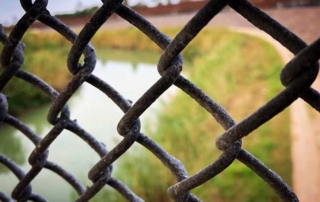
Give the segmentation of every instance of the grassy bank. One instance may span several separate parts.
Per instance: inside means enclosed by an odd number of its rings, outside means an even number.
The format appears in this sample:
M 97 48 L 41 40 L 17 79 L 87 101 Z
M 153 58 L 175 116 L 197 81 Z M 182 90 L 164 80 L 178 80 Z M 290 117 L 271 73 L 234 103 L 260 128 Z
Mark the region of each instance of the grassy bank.
M 193 55 L 192 67 L 186 71 L 192 81 L 226 109 L 237 122 L 248 116 L 282 89 L 278 76 L 281 68 L 281 59 L 273 47 L 260 39 L 222 30 L 204 32 L 188 48 L 197 48 L 197 55 Z M 188 96 L 180 92 L 169 103 L 165 104 L 157 116 L 157 123 L 148 122 L 146 128 L 147 134 L 170 153 L 182 161 L 190 175 L 195 173 L 216 159 L 222 153 L 216 149 L 214 144 L 216 137 L 224 131 L 206 111 Z M 205 201 L 260 201 L 281 201 L 279 197 L 258 177 L 247 167 L 237 161 L 219 176 L 191 191 Z M 243 147 L 257 157 L 268 166 L 281 175 L 287 183 L 291 183 L 290 143 L 288 118 L 288 111 L 285 111 L 244 139 Z M 116 175 L 139 195 L 147 201 L 169 201 L 166 192 L 167 188 L 176 182 L 171 173 L 151 154 L 141 151 L 122 162 Z
M 66 67 L 66 61 L 70 45 L 70 44 L 57 35 L 48 35 L 36 32 L 32 32 L 26 34 L 23 38 L 22 42 L 25 43 L 26 47 L 24 52 L 25 58 L 22 69 L 34 74 L 45 81 L 50 85 L 59 91 L 63 88 L 71 77 L 71 75 Z M 3 91 L 9 98 L 9 112 L 15 115 L 19 115 L 42 105 L 45 103 L 49 102 L 49 98 L 46 96 L 39 90 L 30 84 L 19 79 L 13 78 L 6 86 Z M 4 46 L 0 43 L 0 50 L 1 52 Z
M 26 47 L 24 52 L 25 60 L 22 69 L 34 74 L 45 81 L 54 88 L 59 91 L 63 89 L 71 78 L 72 76 L 69 72 L 66 65 L 67 57 L 71 47 L 71 43 L 55 32 L 41 32 L 33 30 L 24 35 L 22 41 Z M 147 37 L 143 36 L 139 31 L 131 29 L 126 30 L 108 31 L 101 31 L 97 33 L 92 42 L 97 49 L 97 56 L 101 59 L 108 59 L 108 55 L 112 52 L 112 55 L 119 58 L 123 61 L 130 60 L 138 63 L 139 59 L 129 55 L 127 56 L 117 55 L 113 49 L 147 51 L 156 51 L 160 52 L 160 49 L 152 45 Z M 42 93 L 31 85 L 19 79 L 13 78 L 4 89 L 3 93 L 5 93 L 9 98 L 9 111 L 11 114 L 18 115 L 22 114 L 37 107 L 49 102 L 49 99 Z M 120 40 L 123 42 L 119 42 L 119 36 L 127 36 L 128 33 L 128 36 L 140 40 Z M 0 53 L 4 47 L 0 42 Z M 3 71 L 1 66 L 0 73 Z M 115 39 L 110 41 L 109 38 Z
M 188 78 L 224 107 L 237 122 L 249 115 L 282 89 L 278 76 L 282 65 L 278 54 L 272 46 L 260 39 L 241 34 L 231 32 L 224 29 L 207 30 L 201 32 L 183 53 L 184 59 L 191 65 L 183 70 L 188 76 Z M 222 129 L 207 112 L 188 96 L 179 92 L 169 103 L 165 104 L 157 116 L 157 123 L 149 122 L 144 124 L 144 131 L 170 153 L 182 161 L 190 176 L 216 159 L 222 153 L 216 149 L 214 144 L 216 137 L 222 133 Z M 23 40 L 26 44 L 24 69 L 37 75 L 58 90 L 63 88 L 71 77 L 66 67 L 66 60 L 70 47 L 70 43 L 54 33 L 49 32 L 45 34 L 34 32 L 26 35 Z M 235 163 L 218 176 L 192 191 L 204 201 L 268 201 L 280 201 L 276 194 L 258 177 L 251 171 L 236 160 Z M 116 177 L 125 183 L 136 193 L 147 201 L 169 201 L 166 191 L 168 187 L 176 183 L 171 173 L 155 158 L 141 147 L 141 151 L 126 155 L 114 170 Z M 257 157 L 268 166 L 282 176 L 285 181 L 291 184 L 290 142 L 288 120 L 288 112 L 285 111 L 244 139 L 243 147 Z M 161 50 L 150 42 L 148 38 L 135 29 L 130 28 L 125 30 L 99 31 L 92 40 L 99 58 L 107 58 L 110 53 L 116 52 L 109 48 L 141 51 L 158 52 L 160 57 Z M 5 89 L 5 93 L 11 97 L 9 101 L 10 109 L 17 113 L 29 108 L 36 107 L 47 101 L 42 94 L 36 91 L 34 87 L 14 79 Z M 106 198 L 113 198 L 115 202 L 124 200 L 113 192 L 102 192 L 92 201 L 102 201 Z M 129 52 L 126 54 L 120 53 L 115 55 L 123 61 L 141 61 Z M 172 37 L 178 32 L 179 28 L 162 30 Z

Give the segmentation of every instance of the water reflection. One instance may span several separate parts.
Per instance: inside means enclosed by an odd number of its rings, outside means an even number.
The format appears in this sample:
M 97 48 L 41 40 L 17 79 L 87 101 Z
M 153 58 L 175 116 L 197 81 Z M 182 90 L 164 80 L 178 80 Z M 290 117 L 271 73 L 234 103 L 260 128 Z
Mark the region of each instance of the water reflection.
M 0 154 L 3 154 L 18 164 L 22 164 L 25 163 L 25 160 L 23 152 L 23 147 L 20 141 L 19 142 L 19 138 L 15 133 L 14 129 L 6 127 L 2 131 L 1 129 L 0 142 Z M 0 173 L 7 173 L 9 170 L 5 168 L 6 167 L 1 164 L 0 165 Z M 1 123 L 1 128 L 5 127 Z
M 116 130 L 117 124 L 123 115 L 122 111 L 103 93 L 88 84 L 84 84 L 74 97 L 68 102 L 71 110 L 71 118 L 76 120 L 82 127 L 97 139 L 105 144 L 110 151 L 122 138 L 118 134 Z M 133 65 L 132 63 L 109 60 L 105 62 L 98 61 L 95 69 L 93 73 L 111 85 L 126 98 L 134 102 L 153 84 L 160 78 L 155 64 L 146 64 L 140 63 Z M 82 140 L 75 135 L 65 130 L 54 142 L 50 148 L 49 160 L 58 164 L 75 176 L 87 186 L 91 185 L 87 178 L 87 174 L 90 169 L 99 159 L 98 155 Z M 35 146 L 23 134 L 10 128 L 1 128 L 0 134 L 0 153 L 9 157 L 22 167 L 27 172 L 30 168 L 26 160 Z M 70 201 L 75 194 L 70 185 L 64 182 L 62 178 L 58 177 L 53 173 L 45 169 L 32 183 L 34 192 L 37 193 L 51 201 Z M 47 134 L 52 127 L 47 123 L 46 118 L 49 109 L 49 105 L 41 108 L 21 118 L 24 123 L 30 127 L 41 136 Z M 4 172 L 4 167 L 0 165 L 0 190 L 9 195 L 18 181 L 11 173 Z M 159 101 L 151 107 L 151 110 L 142 115 L 142 119 L 155 117 L 151 114 L 159 105 Z M 173 93 L 169 91 L 167 94 Z M 49 190 L 47 186 L 51 186 Z

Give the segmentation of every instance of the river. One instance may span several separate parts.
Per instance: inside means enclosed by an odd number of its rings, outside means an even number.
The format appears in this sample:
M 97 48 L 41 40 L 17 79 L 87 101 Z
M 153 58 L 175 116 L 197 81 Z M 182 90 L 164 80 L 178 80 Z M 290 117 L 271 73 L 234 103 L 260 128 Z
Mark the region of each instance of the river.
M 116 131 L 116 127 L 123 114 L 121 110 L 104 94 L 90 85 L 85 83 L 70 100 L 68 103 L 71 111 L 71 118 L 76 120 L 82 127 L 97 139 L 105 144 L 110 151 L 122 138 Z M 103 61 L 99 59 L 93 73 L 111 85 L 126 98 L 134 102 L 153 84 L 160 78 L 156 68 L 156 61 L 153 63 L 143 63 L 108 59 Z M 82 140 L 75 135 L 65 130 L 54 142 L 50 148 L 49 160 L 54 162 L 61 166 L 79 179 L 86 186 L 90 186 L 91 182 L 87 178 L 87 173 L 94 164 L 99 161 L 98 155 Z M 27 161 L 29 155 L 35 147 L 21 132 L 3 126 L 0 130 L 0 153 L 14 160 L 26 172 L 30 171 L 30 166 Z M 69 201 L 75 196 L 75 191 L 60 177 L 48 170 L 44 169 L 35 179 L 32 183 L 33 192 L 42 196 L 51 201 Z M 26 124 L 39 135 L 42 137 L 53 127 L 47 123 L 46 118 L 50 105 L 46 105 L 20 118 Z M 13 189 L 18 182 L 17 178 L 2 165 L 0 165 L 0 191 L 10 196 Z M 147 119 L 156 119 L 155 114 L 162 102 L 166 101 L 169 95 L 173 93 L 174 88 L 164 94 L 152 107 L 143 114 L 141 118 L 142 122 Z M 135 150 L 131 148 L 130 151 Z

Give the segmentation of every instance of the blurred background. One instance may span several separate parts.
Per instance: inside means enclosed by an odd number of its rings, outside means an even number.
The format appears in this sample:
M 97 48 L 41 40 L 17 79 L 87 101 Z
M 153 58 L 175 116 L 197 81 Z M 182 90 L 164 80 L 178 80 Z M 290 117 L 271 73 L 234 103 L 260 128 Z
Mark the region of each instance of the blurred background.
M 225 7 L 199 34 L 182 53 L 184 60 L 182 75 L 190 80 L 226 109 L 237 123 L 251 114 L 284 89 L 279 76 L 282 68 L 293 56 L 286 48 L 258 29 L 229 7 Z M 320 115 L 301 100 L 297 100 L 294 104 L 245 138 L 243 147 L 280 175 L 294 190 L 301 201 L 318 201 L 320 197 L 320 143 L 319 128 Z M 215 146 L 215 140 L 223 131 L 222 127 L 202 108 L 192 99 L 173 86 L 142 115 L 142 131 L 158 143 L 171 154 L 182 161 L 191 176 L 215 160 L 221 153 Z M 137 29 L 114 13 L 93 37 L 91 41 L 95 48 L 98 60 L 93 74 L 107 82 L 126 98 L 136 102 L 160 77 L 156 67 L 162 51 Z M 50 28 L 40 22 L 36 21 L 24 36 L 22 41 L 25 45 L 25 61 L 22 68 L 38 76 L 59 91 L 65 87 L 72 77 L 66 66 L 66 60 L 72 44 Z M 147 150 L 136 143 L 131 149 L 114 164 L 113 176 L 120 180 L 146 201 L 169 201 L 166 189 L 176 183 L 174 176 Z M 116 129 L 117 124 L 123 115 L 122 111 L 105 95 L 88 84 L 84 84 L 70 100 L 71 117 L 110 150 L 122 140 Z M 219 175 L 191 191 L 204 201 L 282 201 L 268 185 L 248 168 L 236 160 L 233 164 Z M 320 37 L 320 0 L 251 0 L 250 2 L 261 9 L 301 38 L 309 44 Z M 124 3 L 143 16 L 164 33 L 174 38 L 183 27 L 207 1 L 171 0 L 125 0 Z M 3 91 L 9 98 L 9 112 L 20 119 L 40 136 L 44 137 L 52 127 L 46 120 L 51 101 L 40 91 L 22 80 L 12 79 Z M 99 161 L 99 156 L 82 140 L 65 130 L 51 145 L 49 159 L 70 172 L 86 186 L 92 186 L 87 177 L 88 170 Z M 78 33 L 102 4 L 99 0 L 86 1 L 81 0 L 49 1 L 47 9 L 56 17 Z M 2 123 L 0 127 L 0 154 L 7 156 L 27 172 L 30 168 L 27 159 L 35 146 L 21 133 Z M 32 183 L 33 191 L 51 201 L 74 201 L 78 196 L 70 185 L 51 172 L 44 169 Z M 25 12 L 18 1 L 0 0 L 0 23 L 4 25 L 8 35 Z M 10 196 L 18 181 L 8 169 L 0 164 L 0 190 Z M 91 201 L 123 201 L 120 194 L 107 187 Z M 319 90 L 319 78 L 312 86 Z M 1 52 L 4 45 L 0 44 Z

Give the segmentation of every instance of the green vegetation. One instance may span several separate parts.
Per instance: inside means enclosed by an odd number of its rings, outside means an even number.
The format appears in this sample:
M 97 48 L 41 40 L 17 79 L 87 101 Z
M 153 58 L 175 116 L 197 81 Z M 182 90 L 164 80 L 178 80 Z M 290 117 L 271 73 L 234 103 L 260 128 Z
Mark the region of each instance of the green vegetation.
M 42 34 L 38 32 L 30 32 L 25 35 L 22 41 L 26 44 L 25 52 L 25 60 L 22 69 L 36 75 L 40 78 L 59 91 L 66 85 L 71 76 L 66 67 L 66 61 L 70 46 L 70 42 L 68 42 L 61 37 L 54 33 Z M 19 115 L 29 110 L 42 105 L 45 103 L 49 102 L 49 98 L 36 88 L 30 84 L 20 79 L 14 78 L 6 85 L 3 92 L 9 97 L 9 112 L 12 114 Z M 2 51 L 3 46 L 1 43 L 0 47 L 0 51 Z
M 263 40 L 245 35 L 231 32 L 225 29 L 205 29 L 194 39 L 182 53 L 189 68 L 184 68 L 183 73 L 187 74 L 189 79 L 202 89 L 211 97 L 225 108 L 237 122 L 249 115 L 282 89 L 278 76 L 282 66 L 280 58 L 274 48 Z M 216 137 L 222 133 L 222 129 L 207 112 L 188 96 L 183 93 L 179 92 L 172 99 L 169 104 L 164 104 L 156 123 L 150 121 L 145 126 L 145 132 L 171 154 L 179 159 L 184 163 L 190 176 L 216 159 L 222 153 L 216 149 L 214 144 Z M 71 43 L 54 33 L 48 32 L 44 34 L 36 32 L 29 32 L 22 41 L 26 44 L 24 69 L 37 75 L 60 91 L 71 77 L 66 67 L 66 60 Z M 166 192 L 168 187 L 176 183 L 175 179 L 172 175 L 158 160 L 142 148 L 134 154 L 127 154 L 115 168 L 115 175 L 136 193 L 147 201 L 169 201 Z M 237 161 L 220 175 L 192 191 L 204 201 L 247 201 L 280 201 L 276 194 L 258 177 L 249 169 Z M 285 111 L 244 139 L 243 147 L 261 160 L 272 169 L 281 175 L 286 182 L 291 184 L 291 171 L 289 131 L 288 120 L 288 112 Z M 98 57 L 107 58 L 111 51 L 117 53 L 114 49 L 136 50 L 161 53 L 161 50 L 139 31 L 133 28 L 123 30 L 99 31 L 91 41 L 96 48 Z M 42 94 L 24 82 L 14 79 L 5 89 L 5 93 L 10 96 L 9 102 L 10 110 L 17 113 L 27 109 L 41 105 L 48 100 Z M 93 201 L 107 197 L 119 201 L 123 200 L 119 195 L 109 191 L 100 193 Z M 175 36 L 180 28 L 162 29 L 163 32 L 171 36 Z M 126 60 L 140 61 L 129 53 L 117 56 Z M 27 103 L 20 102 L 27 99 Z M 135 166 L 140 164 L 144 166 Z
M 233 33 L 226 30 L 206 30 L 188 47 L 187 53 L 194 52 L 192 68 L 188 68 L 186 72 L 190 80 L 202 89 L 216 101 L 226 108 L 231 115 L 238 122 L 253 112 L 283 88 L 277 77 L 282 67 L 281 60 L 273 47 L 263 40 L 241 34 Z M 224 131 L 208 113 L 186 94 L 179 92 L 169 103 L 164 105 L 157 117 L 156 123 L 149 122 L 146 127 L 147 134 L 171 154 L 182 161 L 190 175 L 195 173 L 216 159 L 222 153 L 215 148 L 215 138 Z M 271 188 L 267 185 L 247 167 L 237 161 L 220 175 L 192 191 L 204 201 L 245 201 L 281 201 Z M 142 149 L 121 161 L 115 176 L 120 179 L 136 193 L 147 201 L 168 201 L 167 188 L 176 183 L 175 178 L 152 154 L 143 152 L 146 150 Z M 288 112 L 285 111 L 244 139 L 243 147 L 261 160 L 272 169 L 281 175 L 287 183 L 291 184 L 290 141 L 281 141 L 289 139 Z M 122 201 L 119 197 L 116 201 Z
M 72 76 L 69 72 L 66 65 L 67 57 L 71 47 L 71 43 L 55 32 L 46 32 L 45 34 L 41 32 L 32 30 L 25 35 L 22 40 L 26 47 L 24 52 L 25 54 L 25 60 L 22 69 L 34 74 L 45 81 L 54 88 L 59 91 L 63 89 Z M 3 91 L 9 98 L 9 113 L 16 115 L 20 115 L 26 112 L 44 104 L 45 103 L 49 102 L 49 98 L 40 91 L 28 83 L 23 81 L 20 79 L 13 78 L 6 86 Z M 123 30 L 118 33 L 113 31 L 108 32 L 104 31 L 97 33 L 92 42 L 99 49 L 97 53 L 99 57 L 107 59 L 111 51 L 111 48 L 115 48 L 117 44 L 115 40 L 111 45 L 105 42 L 108 37 L 116 38 L 119 34 L 124 37 L 127 30 Z M 150 41 L 146 41 L 147 37 L 143 36 L 139 31 L 135 30 L 132 34 L 145 39 L 142 47 L 137 47 L 137 50 L 143 50 L 148 51 L 151 50 L 145 47 L 150 46 Z M 127 54 L 126 58 L 130 61 L 135 57 L 130 54 Z M 120 43 L 118 48 L 125 49 L 124 43 Z M 0 53 L 4 47 L 0 42 Z M 139 41 L 134 40 L 137 45 Z M 117 55 L 123 59 L 125 57 Z M 118 51 L 112 51 L 116 53 Z M 0 71 L 2 72 L 2 66 Z M 135 60 L 138 61 L 137 57 Z
M 97 49 L 102 48 L 108 47 L 114 49 L 146 51 L 157 52 L 161 53 L 162 51 L 158 46 L 154 44 L 151 40 L 140 31 L 135 28 L 132 27 L 125 29 L 106 30 L 102 30 L 98 31 L 92 39 L 92 42 Z M 202 35 L 204 40 L 198 38 L 189 45 L 187 49 L 183 51 L 183 55 L 187 61 L 191 61 L 200 54 L 197 47 L 203 47 L 205 51 L 211 50 L 211 44 L 206 42 L 206 37 L 210 36 L 211 37 L 218 37 L 222 33 L 226 31 L 225 29 L 218 29 L 213 32 L 210 30 L 204 31 Z M 165 28 L 161 29 L 162 32 L 173 38 L 181 29 L 179 26 L 175 28 Z M 134 40 L 127 40 L 132 39 Z

